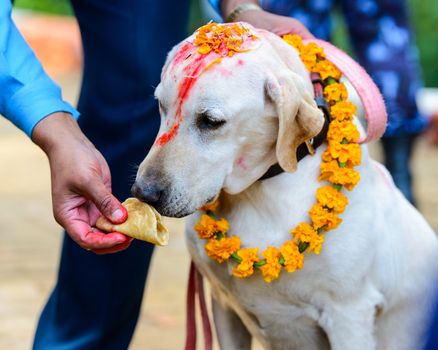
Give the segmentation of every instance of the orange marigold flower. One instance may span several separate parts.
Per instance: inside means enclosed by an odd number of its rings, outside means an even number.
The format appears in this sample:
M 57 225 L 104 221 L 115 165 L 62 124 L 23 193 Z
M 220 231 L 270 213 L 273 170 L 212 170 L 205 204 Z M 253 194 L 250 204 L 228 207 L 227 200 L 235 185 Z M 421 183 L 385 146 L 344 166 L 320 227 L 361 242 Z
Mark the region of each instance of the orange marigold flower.
M 228 221 L 224 219 L 216 220 L 208 215 L 203 214 L 200 221 L 195 224 L 195 229 L 201 239 L 205 239 L 213 237 L 215 233 L 220 232 L 224 234 L 228 231 L 229 227 Z
M 206 212 L 209 211 L 213 212 L 216 211 L 219 205 L 219 200 L 217 199 L 212 202 L 206 204 L 199 209 Z
M 332 159 L 336 159 L 342 163 L 347 163 L 348 160 L 354 166 L 359 165 L 361 160 L 361 154 L 360 145 L 356 143 L 348 143 L 344 144 L 336 142 L 330 142 L 326 152 L 329 152 Z
M 236 236 L 231 237 L 223 237 L 222 239 L 218 240 L 214 238 L 210 239 L 205 246 L 205 250 L 208 256 L 213 259 L 220 263 L 228 259 L 231 255 L 233 253 L 239 250 L 241 245 L 240 238 Z
M 238 251 L 237 254 L 242 260 L 239 264 L 233 271 L 233 275 L 237 277 L 244 278 L 251 276 L 253 274 L 254 270 L 253 264 L 259 260 L 258 253 L 258 248 L 243 248 Z
M 266 260 L 266 264 L 260 267 L 263 276 L 265 281 L 269 283 L 278 278 L 281 270 L 281 264 L 279 263 L 279 259 L 280 251 L 276 247 L 268 246 L 265 251 L 263 251 L 262 255 Z
M 330 179 L 332 178 L 334 173 L 339 170 L 339 165 L 337 161 L 336 160 L 332 160 L 329 152 L 325 152 L 324 151 L 323 158 L 324 158 L 328 159 L 323 161 L 320 165 L 320 175 L 318 179 L 327 181 L 332 182 Z M 329 155 L 328 156 L 324 154 L 326 153 Z
M 293 272 L 297 270 L 302 268 L 304 264 L 304 255 L 298 251 L 299 249 L 296 243 L 290 240 L 284 243 L 280 248 L 280 252 L 284 260 L 284 266 L 287 272 Z
M 334 160 L 331 155 L 331 153 L 330 153 L 328 148 L 323 152 L 322 157 L 323 162 L 328 163 L 332 162 Z M 326 178 L 325 180 L 327 180 Z
M 356 106 L 351 102 L 349 101 L 341 101 L 341 102 L 335 104 L 335 105 L 331 106 L 330 110 L 332 118 L 337 120 L 340 121 L 345 121 L 343 120 L 351 121 L 357 110 Z
M 301 51 L 301 55 L 307 57 L 314 59 L 314 61 L 316 61 L 325 57 L 325 56 L 323 48 L 314 43 L 310 43 L 308 44 L 303 46 Z
M 348 198 L 340 192 L 330 186 L 324 186 L 317 189 L 316 196 L 317 202 L 323 206 L 333 210 L 334 212 L 338 213 L 342 213 L 345 209 L 348 203 Z
M 334 80 L 338 80 L 340 79 L 342 74 L 341 73 L 337 68 L 337 67 L 327 60 L 322 60 L 318 62 L 317 62 L 313 69 L 314 72 L 316 72 L 320 74 L 322 79 L 324 80 L 330 77 L 336 79 Z
M 202 44 L 198 50 L 199 53 L 204 54 L 208 54 L 211 50 L 212 52 L 212 46 L 209 45 L 205 43 L 203 44 Z
M 301 51 L 302 47 L 303 47 L 302 38 L 299 36 L 295 34 L 294 35 L 290 34 L 287 34 L 282 37 L 284 41 L 285 41 L 290 45 L 297 49 L 299 51 Z
M 321 250 L 323 241 L 324 241 L 324 236 L 318 234 L 316 230 L 308 223 L 300 223 L 296 228 L 291 230 L 291 233 L 294 237 L 294 242 L 296 243 L 301 242 L 305 243 L 309 243 L 308 250 L 310 252 L 314 251 L 316 255 L 319 254 Z
M 348 93 L 346 88 L 344 84 L 342 83 L 334 83 L 328 85 L 324 87 L 324 95 L 327 101 L 331 104 L 333 104 L 342 100 L 346 100 L 348 97 Z
M 309 44 L 302 46 L 301 50 L 299 50 L 300 52 L 300 57 L 302 61 L 307 69 L 308 70 L 313 72 L 318 63 L 318 61 L 324 57 L 324 53 L 322 48 L 318 46 L 314 43 L 309 43 Z
M 360 134 L 355 124 L 349 121 L 332 120 L 329 126 L 329 129 L 327 134 L 327 138 L 329 141 L 342 142 L 344 138 L 348 142 L 356 142 L 360 139 Z
M 347 167 L 341 168 L 336 160 L 333 160 L 329 162 L 325 162 L 321 163 L 320 167 L 321 171 L 320 175 L 318 179 L 328 181 L 334 184 L 344 185 L 348 190 L 352 190 L 359 181 L 360 179 L 360 174 L 353 169 Z
M 243 52 L 249 50 L 241 46 L 249 39 L 257 39 L 257 37 L 251 33 L 251 31 L 239 24 L 219 24 L 211 22 L 198 29 L 194 41 L 195 45 L 199 46 L 198 52 L 201 54 L 207 54 L 213 51 L 220 54 L 224 57 L 227 56 L 233 56 L 235 52 Z
M 359 182 L 360 178 L 360 173 L 354 170 L 354 169 L 349 168 L 345 167 L 347 168 L 342 168 L 338 171 L 333 174 L 333 177 L 331 182 L 336 184 L 343 185 L 346 189 L 351 191 L 357 184 Z
M 309 214 L 313 223 L 314 228 L 317 229 L 324 227 L 327 231 L 335 228 L 343 221 L 338 216 L 338 215 L 335 211 L 331 211 L 320 204 L 316 204 L 309 210 Z
M 362 160 L 361 153 L 361 149 L 359 145 L 356 145 L 359 147 L 355 147 L 350 150 L 350 152 L 349 156 L 347 160 L 347 166 L 349 167 L 353 167 L 361 164 L 361 158 Z

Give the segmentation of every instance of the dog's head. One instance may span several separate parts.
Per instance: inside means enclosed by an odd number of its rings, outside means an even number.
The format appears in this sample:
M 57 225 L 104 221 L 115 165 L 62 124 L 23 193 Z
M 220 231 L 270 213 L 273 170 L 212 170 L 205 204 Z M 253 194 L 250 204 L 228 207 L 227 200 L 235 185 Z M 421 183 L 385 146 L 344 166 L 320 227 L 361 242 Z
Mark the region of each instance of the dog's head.
M 135 196 L 153 205 L 162 215 L 180 217 L 193 213 L 196 209 L 215 198 L 222 189 L 230 193 L 239 193 L 256 181 L 273 163 L 278 162 L 285 171 L 292 172 L 297 168 L 296 149 L 302 142 L 317 135 L 325 119 L 313 100 L 311 83 L 296 51 L 273 34 L 255 29 L 248 25 L 240 24 L 244 26 L 246 33 L 242 40 L 246 52 L 237 52 L 232 56 L 222 52 L 199 53 L 200 46 L 195 45 L 196 33 L 175 47 L 169 54 L 162 73 L 162 79 L 155 92 L 160 105 L 161 125 L 155 144 L 139 168 L 133 190 Z

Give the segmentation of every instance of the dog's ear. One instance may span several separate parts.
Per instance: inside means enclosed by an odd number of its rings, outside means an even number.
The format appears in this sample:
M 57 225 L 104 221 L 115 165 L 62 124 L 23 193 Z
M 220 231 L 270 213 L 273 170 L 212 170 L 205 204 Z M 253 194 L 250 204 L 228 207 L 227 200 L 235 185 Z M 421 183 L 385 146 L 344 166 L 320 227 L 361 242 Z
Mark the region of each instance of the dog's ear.
M 321 130 L 324 124 L 324 117 L 322 112 L 317 106 L 311 95 L 306 89 L 301 77 L 293 72 L 288 72 L 287 74 L 278 78 L 272 76 L 268 78 L 265 84 L 265 88 L 266 94 L 274 104 L 276 109 L 279 121 L 279 128 L 276 146 L 276 154 L 278 162 L 283 169 L 288 172 L 294 172 L 297 167 L 297 163 L 296 152 L 299 145 L 317 135 Z

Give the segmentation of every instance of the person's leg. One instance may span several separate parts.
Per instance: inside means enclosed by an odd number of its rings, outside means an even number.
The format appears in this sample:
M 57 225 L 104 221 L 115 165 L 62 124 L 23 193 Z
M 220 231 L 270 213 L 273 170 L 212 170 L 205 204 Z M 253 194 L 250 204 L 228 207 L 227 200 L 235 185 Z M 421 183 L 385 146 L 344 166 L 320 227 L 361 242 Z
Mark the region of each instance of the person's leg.
M 416 137 L 415 135 L 402 135 L 404 136 L 384 137 L 381 139 L 384 152 L 384 164 L 392 175 L 395 184 L 409 201 L 414 205 L 416 204 L 412 189 L 412 178 L 410 161 L 411 159 L 413 148 Z
M 174 44 L 185 37 L 188 1 L 174 0 L 161 1 L 131 0 L 122 1 L 110 0 L 74 0 L 73 4 L 81 29 L 84 47 L 84 75 L 78 110 L 82 113 L 79 122 L 82 129 L 106 158 L 111 169 L 114 194 L 122 201 L 129 196 L 136 165 L 143 159 L 153 142 L 159 126 L 158 110 L 153 95 L 166 54 Z M 116 350 L 127 349 L 139 315 L 145 281 L 153 246 L 136 240 L 127 251 L 111 255 L 99 256 L 81 249 L 65 234 L 57 285 L 41 315 L 34 341 L 34 349 L 43 350 L 89 349 Z
M 385 157 L 385 162 L 397 185 L 411 203 L 415 203 L 412 193 L 412 182 L 410 166 L 410 160 L 415 138 L 427 125 L 427 119 L 419 113 L 416 104 L 416 93 L 422 84 L 417 51 L 415 47 L 414 36 L 409 26 L 408 5 L 406 1 L 379 0 L 366 3 L 358 1 L 341 0 L 352 44 L 359 61 L 371 75 L 383 94 L 388 112 L 388 123 L 383 142 Z

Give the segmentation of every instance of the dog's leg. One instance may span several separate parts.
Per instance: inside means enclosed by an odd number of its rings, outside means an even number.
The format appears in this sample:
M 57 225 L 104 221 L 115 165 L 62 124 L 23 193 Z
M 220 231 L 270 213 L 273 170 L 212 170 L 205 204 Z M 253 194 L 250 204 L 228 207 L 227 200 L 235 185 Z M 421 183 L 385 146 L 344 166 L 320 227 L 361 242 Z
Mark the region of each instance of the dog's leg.
M 427 313 L 422 306 L 420 300 L 409 300 L 410 302 L 403 305 L 398 305 L 392 309 L 384 313 L 377 319 L 376 326 L 377 349 L 382 350 L 403 350 L 422 349 L 427 338 L 425 335 L 425 330 L 427 322 Z
M 223 305 L 213 298 L 212 300 L 213 312 L 215 327 L 220 348 L 224 350 L 251 350 L 251 335 L 235 312 L 228 307 Z
M 376 340 L 374 334 L 376 304 L 367 299 L 363 300 L 359 300 L 355 299 L 337 304 L 332 303 L 326 306 L 319 320 L 319 324 L 325 331 L 328 337 L 332 350 L 372 350 L 376 349 Z

